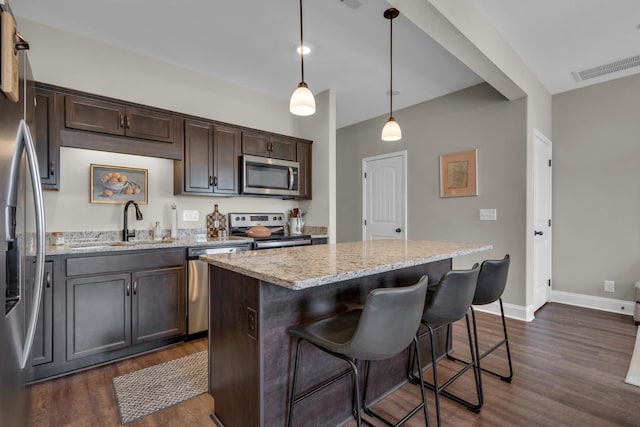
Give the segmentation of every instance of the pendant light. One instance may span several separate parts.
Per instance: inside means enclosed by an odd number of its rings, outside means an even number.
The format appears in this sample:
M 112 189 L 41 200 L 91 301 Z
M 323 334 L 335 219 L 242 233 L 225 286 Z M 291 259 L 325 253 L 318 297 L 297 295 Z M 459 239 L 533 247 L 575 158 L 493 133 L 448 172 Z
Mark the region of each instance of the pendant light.
M 308 116 L 314 114 L 316 109 L 315 100 L 313 94 L 309 89 L 304 80 L 304 55 L 302 47 L 300 50 L 301 68 L 301 82 L 299 83 L 297 88 L 292 95 L 290 101 L 290 112 L 299 116 Z M 302 0 L 300 0 L 300 46 L 303 47 L 303 31 Z
M 399 15 L 399 11 L 395 8 L 389 8 L 384 13 L 384 17 L 389 20 L 390 24 L 390 87 L 389 91 L 390 105 L 390 113 L 387 121 L 383 128 L 381 137 L 383 141 L 397 141 L 401 139 L 401 130 L 399 125 L 393 116 L 393 106 L 392 102 L 393 94 L 393 61 L 392 57 L 393 47 L 393 29 L 392 24 L 393 20 Z

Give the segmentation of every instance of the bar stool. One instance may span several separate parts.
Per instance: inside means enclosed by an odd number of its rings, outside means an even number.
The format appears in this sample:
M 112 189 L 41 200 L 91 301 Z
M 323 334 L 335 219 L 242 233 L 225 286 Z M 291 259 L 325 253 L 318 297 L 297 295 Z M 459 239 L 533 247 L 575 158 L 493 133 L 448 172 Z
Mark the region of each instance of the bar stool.
M 423 276 L 415 285 L 405 287 L 373 289 L 369 294 L 362 309 L 358 309 L 289 330 L 291 336 L 297 337 L 296 352 L 289 405 L 288 426 L 292 425 L 293 411 L 294 405 L 339 380 L 351 375 L 353 380 L 352 409 L 353 415 L 359 427 L 364 422 L 369 424 L 366 420 L 362 420 L 357 361 L 365 361 L 365 375 L 362 410 L 392 426 L 391 423 L 375 413 L 366 404 L 366 393 L 371 361 L 387 359 L 401 352 L 413 342 L 417 343 L 416 334 L 420 324 L 427 288 L 428 276 Z M 308 391 L 296 396 L 295 391 L 300 351 L 300 346 L 303 341 L 308 342 L 326 353 L 346 361 L 350 365 L 347 370 L 316 385 Z M 428 426 L 428 417 L 424 390 L 421 390 L 422 402 L 401 419 L 396 425 L 401 425 L 422 409 Z M 415 363 L 421 368 L 419 355 L 416 344 L 414 354 Z
M 469 331 L 469 348 L 472 360 L 440 386 L 438 382 L 437 365 L 434 338 L 435 330 L 448 325 L 465 317 L 468 327 L 469 321 L 468 311 L 474 296 L 479 270 L 478 263 L 469 270 L 452 270 L 446 273 L 435 287 L 429 289 L 426 300 L 421 322 L 427 330 L 418 334 L 418 340 L 429 334 L 431 347 L 433 380 L 433 384 L 423 381 L 424 387 L 434 391 L 438 426 L 441 426 L 440 405 L 440 394 L 465 406 L 475 412 L 479 412 L 482 405 L 482 385 L 471 335 Z M 447 391 L 445 389 L 469 369 L 473 369 L 478 403 L 474 404 L 463 399 Z M 422 380 L 422 370 L 418 376 L 413 365 L 409 373 L 409 380 L 416 385 Z
M 486 260 L 482 263 L 479 275 L 475 293 L 471 308 L 473 328 L 473 333 L 475 340 L 475 347 L 480 370 L 495 376 L 506 382 L 511 382 L 513 375 L 513 371 L 504 312 L 502 299 L 501 297 L 506 286 L 508 273 L 510 262 L 510 257 L 508 253 L 502 260 Z M 488 350 L 479 355 L 479 350 L 477 329 L 474 305 L 486 305 L 494 302 L 499 300 L 504 338 Z M 481 367 L 481 360 L 503 345 L 506 347 L 508 366 L 508 375 L 503 375 Z M 447 355 L 449 359 L 464 363 L 469 363 L 451 355 Z

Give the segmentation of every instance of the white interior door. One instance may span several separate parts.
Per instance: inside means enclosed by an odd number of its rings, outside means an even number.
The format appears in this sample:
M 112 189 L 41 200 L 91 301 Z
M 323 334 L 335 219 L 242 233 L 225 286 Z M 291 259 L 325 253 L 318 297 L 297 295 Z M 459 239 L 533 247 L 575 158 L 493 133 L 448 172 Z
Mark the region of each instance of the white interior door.
M 534 168 L 533 172 L 534 212 L 533 284 L 533 311 L 537 310 L 551 299 L 551 253 L 552 249 L 551 222 L 552 170 L 551 164 L 552 150 L 551 142 L 538 131 L 534 129 Z
M 406 151 L 402 151 L 363 159 L 363 223 L 363 240 L 386 239 L 405 239 L 407 234 L 406 225 Z

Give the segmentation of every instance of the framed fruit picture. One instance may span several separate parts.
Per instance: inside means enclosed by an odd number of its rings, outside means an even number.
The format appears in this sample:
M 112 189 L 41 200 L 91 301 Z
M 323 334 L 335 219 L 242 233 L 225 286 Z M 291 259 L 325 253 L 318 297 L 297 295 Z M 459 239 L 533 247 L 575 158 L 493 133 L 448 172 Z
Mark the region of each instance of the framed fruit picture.
M 139 204 L 148 204 L 148 170 L 116 166 L 90 164 L 90 203 L 124 204 L 129 201 L 132 200 Z

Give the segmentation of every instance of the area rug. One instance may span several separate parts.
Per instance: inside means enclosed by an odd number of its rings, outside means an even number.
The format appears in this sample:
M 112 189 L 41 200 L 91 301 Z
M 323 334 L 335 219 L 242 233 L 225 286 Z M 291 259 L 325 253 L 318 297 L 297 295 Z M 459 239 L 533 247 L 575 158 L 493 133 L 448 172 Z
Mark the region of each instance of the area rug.
M 640 387 L 640 327 L 638 327 L 637 335 L 634 349 L 629 368 L 625 381 L 626 383 L 634 385 Z
M 203 351 L 178 359 L 132 372 L 128 374 L 114 378 L 113 383 L 122 425 L 126 424 L 150 414 L 197 396 L 206 392 L 208 384 L 208 362 L 207 351 Z

